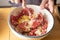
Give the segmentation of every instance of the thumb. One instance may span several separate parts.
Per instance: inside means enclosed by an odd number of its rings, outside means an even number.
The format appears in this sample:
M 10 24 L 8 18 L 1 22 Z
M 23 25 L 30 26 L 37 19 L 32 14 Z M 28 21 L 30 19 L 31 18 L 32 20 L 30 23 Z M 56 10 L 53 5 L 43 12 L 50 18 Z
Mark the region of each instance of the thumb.
M 15 0 L 16 5 L 17 4 L 22 3 L 22 0 Z
M 42 0 L 41 5 L 40 3 L 40 8 L 43 9 L 45 8 L 45 4 L 49 1 L 47 0 Z

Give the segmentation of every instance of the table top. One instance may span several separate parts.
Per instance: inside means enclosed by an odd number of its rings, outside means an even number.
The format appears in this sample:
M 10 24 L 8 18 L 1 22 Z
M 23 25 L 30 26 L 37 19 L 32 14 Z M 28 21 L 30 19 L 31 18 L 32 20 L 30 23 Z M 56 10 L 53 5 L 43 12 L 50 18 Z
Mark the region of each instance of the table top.
M 10 30 L 8 26 L 8 18 L 9 12 L 14 8 L 0 8 L 0 40 L 20 40 L 22 39 L 18 37 L 13 34 Z M 54 22 L 55 20 L 54 26 L 50 33 L 48 34 L 50 35 L 48 35 L 44 38 L 41 40 L 60 40 L 60 21 L 57 16 L 58 13 L 56 11 L 56 5 L 54 8 L 54 13 L 52 14 L 54 17 Z M 36 39 L 39 40 L 41 39 Z M 24 40 L 24 39 L 23 38 L 23 40 Z

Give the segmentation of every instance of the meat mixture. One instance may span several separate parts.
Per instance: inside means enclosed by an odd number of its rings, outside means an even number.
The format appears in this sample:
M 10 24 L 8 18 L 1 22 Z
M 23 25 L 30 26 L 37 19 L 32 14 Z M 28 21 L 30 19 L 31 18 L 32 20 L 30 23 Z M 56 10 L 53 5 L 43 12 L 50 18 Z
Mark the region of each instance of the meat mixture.
M 10 16 L 10 22 L 11 22 L 11 24 L 13 25 L 16 32 L 17 32 L 23 35 L 26 35 L 26 36 L 39 36 L 46 33 L 47 30 L 47 27 L 48 27 L 48 22 L 47 20 L 46 17 L 44 17 L 44 15 L 40 12 L 38 14 L 37 13 L 34 13 L 34 10 L 32 8 L 25 8 L 25 9 L 23 9 L 19 12 L 15 14 L 13 12 L 12 15 Z M 27 10 L 27 9 L 29 9 Z M 29 10 L 29 12 L 28 11 Z M 29 13 L 29 12 L 31 12 Z

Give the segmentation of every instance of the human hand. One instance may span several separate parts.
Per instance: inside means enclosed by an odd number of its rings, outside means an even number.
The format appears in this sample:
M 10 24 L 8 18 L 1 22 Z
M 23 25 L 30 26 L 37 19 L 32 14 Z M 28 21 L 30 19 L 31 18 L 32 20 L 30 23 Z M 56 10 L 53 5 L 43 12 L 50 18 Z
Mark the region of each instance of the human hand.
M 53 5 L 53 0 L 42 0 L 41 6 L 40 4 L 41 9 L 47 8 L 52 14 L 53 12 L 53 7 L 54 3 Z
M 22 2 L 22 0 L 9 0 L 13 3 L 14 3 L 18 4 Z

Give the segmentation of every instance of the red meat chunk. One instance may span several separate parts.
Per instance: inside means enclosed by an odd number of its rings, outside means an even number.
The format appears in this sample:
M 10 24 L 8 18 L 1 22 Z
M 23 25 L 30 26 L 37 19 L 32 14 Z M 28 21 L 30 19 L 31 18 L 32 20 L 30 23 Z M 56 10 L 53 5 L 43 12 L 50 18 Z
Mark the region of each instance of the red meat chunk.
M 42 34 L 45 34 L 47 30 L 45 29 L 46 30 L 42 30 Z
M 17 21 L 18 17 L 16 16 L 11 15 L 10 19 L 16 21 Z
M 40 26 L 40 22 L 37 20 L 35 20 L 32 25 L 32 29 L 34 29 Z
M 24 9 L 20 12 L 25 15 L 29 15 L 27 11 L 27 9 Z
M 40 20 L 41 24 L 43 21 L 43 16 L 41 12 L 39 15 L 38 13 L 38 18 L 36 19 Z
M 26 15 L 30 16 L 29 15 L 28 9 L 31 13 L 32 15 L 34 11 L 32 11 L 34 10 L 30 8 L 26 8 L 22 10 L 21 13 L 25 15 Z
M 44 18 L 43 20 L 44 24 L 43 23 L 42 30 L 43 30 L 47 29 L 48 25 L 48 21 Z
M 38 19 L 43 19 L 43 17 L 42 13 L 39 13 L 38 15 Z
M 17 26 L 23 31 L 27 30 L 26 29 L 25 26 L 29 25 L 28 24 L 27 22 L 22 22 L 24 23 L 21 23 Z
M 29 10 L 31 13 L 32 15 L 34 11 L 32 8 L 31 8 L 29 8 Z
M 29 36 L 35 36 L 36 35 L 35 32 L 37 29 L 33 29 L 35 30 L 31 30 L 31 32 L 29 32 Z
M 42 34 L 45 34 L 47 30 L 48 24 L 48 22 L 44 17 L 43 21 L 44 23 L 42 27 Z
M 17 17 L 20 18 L 24 15 L 22 14 L 24 13 L 20 12 Z
M 17 21 L 18 17 L 16 16 L 11 15 L 10 18 L 11 24 L 13 25 L 17 25 Z

